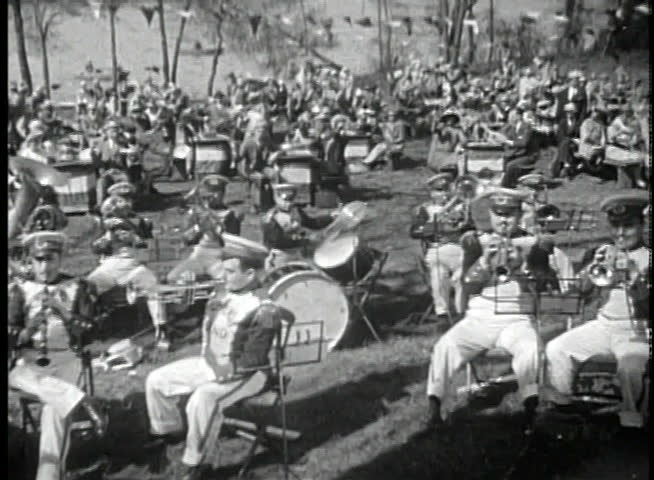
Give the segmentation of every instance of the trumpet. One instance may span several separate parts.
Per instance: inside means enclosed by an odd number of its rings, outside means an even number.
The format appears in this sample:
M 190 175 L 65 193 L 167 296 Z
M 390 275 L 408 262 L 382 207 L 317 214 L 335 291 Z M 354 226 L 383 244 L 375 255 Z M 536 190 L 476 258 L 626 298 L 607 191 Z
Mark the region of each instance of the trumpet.
M 628 257 L 626 252 L 618 250 L 609 245 L 605 245 L 597 251 L 595 260 L 588 268 L 588 276 L 591 283 L 598 287 L 605 287 L 612 286 L 627 280 L 628 264 Z
M 225 284 L 223 280 L 215 280 L 206 282 L 169 285 L 159 285 L 153 288 L 143 288 L 130 281 L 126 287 L 126 299 L 129 304 L 134 304 L 138 298 L 146 297 L 149 300 L 155 301 L 161 304 L 179 304 L 190 305 L 201 300 L 207 300 L 211 298 L 217 288 Z
M 515 269 L 515 263 L 518 258 L 519 250 L 512 243 L 508 237 L 500 236 L 486 247 L 487 254 L 493 254 L 492 269 L 493 276 L 498 282 L 503 283 L 509 280 L 512 273 Z

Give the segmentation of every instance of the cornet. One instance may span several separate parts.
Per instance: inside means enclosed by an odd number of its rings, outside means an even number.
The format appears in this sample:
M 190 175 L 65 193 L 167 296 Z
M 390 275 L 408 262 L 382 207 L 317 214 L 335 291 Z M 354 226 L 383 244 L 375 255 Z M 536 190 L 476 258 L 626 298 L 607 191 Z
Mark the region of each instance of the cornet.
M 605 245 L 597 251 L 595 260 L 588 268 L 588 276 L 591 283 L 598 287 L 605 287 L 612 286 L 627 280 L 628 264 L 628 258 L 626 252 L 618 250 L 614 247 L 610 245 Z

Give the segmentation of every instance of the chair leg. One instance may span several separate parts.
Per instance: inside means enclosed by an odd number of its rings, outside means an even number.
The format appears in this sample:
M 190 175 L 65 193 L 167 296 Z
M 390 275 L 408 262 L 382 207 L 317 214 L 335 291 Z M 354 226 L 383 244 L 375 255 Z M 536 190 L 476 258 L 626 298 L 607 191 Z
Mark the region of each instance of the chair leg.
M 259 430 L 247 453 L 246 457 L 239 471 L 238 476 L 239 479 L 244 477 L 247 472 L 256 452 L 257 448 L 261 442 L 264 432 L 259 427 Z

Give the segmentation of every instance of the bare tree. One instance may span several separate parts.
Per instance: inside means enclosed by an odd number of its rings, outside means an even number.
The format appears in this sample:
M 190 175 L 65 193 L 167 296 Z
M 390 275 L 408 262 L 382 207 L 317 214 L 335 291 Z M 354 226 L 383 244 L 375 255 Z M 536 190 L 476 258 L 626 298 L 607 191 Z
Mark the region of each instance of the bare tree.
M 32 79 L 27 55 L 23 19 L 20 0 L 10 0 L 10 4 L 12 8 L 14 28 L 16 37 L 17 47 L 17 53 L 22 82 L 26 84 L 29 92 L 32 92 Z
M 182 16 L 182 17 L 173 55 L 173 59 L 171 75 L 171 81 L 175 83 L 177 76 L 177 70 L 180 52 L 182 41 L 187 20 L 187 16 Z M 192 5 L 192 0 L 186 0 L 184 11 L 189 12 Z
M 163 0 L 158 0 L 157 8 L 159 19 L 160 32 L 162 48 L 162 66 L 164 81 L 167 85 L 170 80 L 170 71 L 168 51 L 166 30 L 165 29 L 165 20 L 164 7 Z
M 46 96 L 51 97 L 51 90 L 49 70 L 48 47 L 48 37 L 54 23 L 61 14 L 60 5 L 53 1 L 41 0 L 33 0 L 32 3 L 34 24 L 38 35 L 42 59 L 42 71 Z

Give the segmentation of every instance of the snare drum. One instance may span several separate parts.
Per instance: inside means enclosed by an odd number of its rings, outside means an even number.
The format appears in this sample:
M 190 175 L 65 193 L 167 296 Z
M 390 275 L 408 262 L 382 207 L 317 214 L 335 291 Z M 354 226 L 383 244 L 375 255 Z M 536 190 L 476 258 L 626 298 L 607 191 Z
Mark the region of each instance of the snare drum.
M 302 270 L 288 274 L 274 281 L 268 292 L 270 299 L 280 306 L 289 310 L 295 315 L 296 321 L 304 323 L 316 322 L 318 325 L 322 324 L 322 339 L 328 352 L 333 350 L 345 342 L 349 333 L 353 331 L 349 303 L 347 298 L 341 286 L 320 272 L 313 270 Z M 300 339 L 308 344 L 319 339 L 321 335 L 320 328 L 314 330 L 313 338 L 304 338 Z M 288 341 L 296 341 L 292 338 Z
M 339 236 L 334 239 L 326 241 L 315 250 L 313 258 L 315 264 L 328 275 L 340 283 L 345 284 L 360 280 L 368 274 L 374 265 L 375 257 L 373 250 L 361 245 L 358 236 L 354 233 L 350 232 Z

